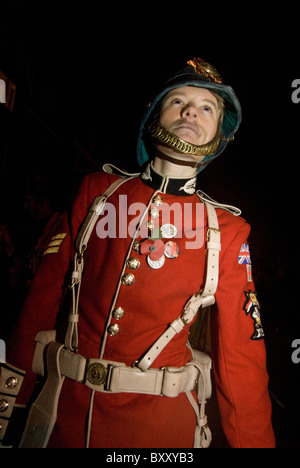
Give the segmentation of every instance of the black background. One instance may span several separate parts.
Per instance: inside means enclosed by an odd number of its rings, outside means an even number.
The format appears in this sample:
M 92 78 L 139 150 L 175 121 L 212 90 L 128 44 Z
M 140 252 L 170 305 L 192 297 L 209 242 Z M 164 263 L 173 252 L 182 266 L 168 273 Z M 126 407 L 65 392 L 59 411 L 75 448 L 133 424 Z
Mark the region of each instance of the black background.
M 239 207 L 252 228 L 250 241 L 254 275 L 265 329 L 275 429 L 279 447 L 299 447 L 300 432 L 299 383 L 300 366 L 291 362 L 292 341 L 300 338 L 298 294 L 299 275 L 298 222 L 298 177 L 300 105 L 292 102 L 292 81 L 300 78 L 299 43 L 299 20 L 294 3 L 278 2 L 265 6 L 246 1 L 235 7 L 229 5 L 208 7 L 206 3 L 186 0 L 181 4 L 174 2 L 111 2 L 107 4 L 96 1 L 61 2 L 45 1 L 2 1 L 0 5 L 0 70 L 17 85 L 15 105 L 12 112 L 0 106 L 0 223 L 9 234 L 14 250 L 8 260 L 2 243 L 1 257 L 6 267 L 1 272 L 2 301 L 0 337 L 7 338 L 31 279 L 30 256 L 48 218 L 30 208 L 28 201 L 40 197 L 47 200 L 51 212 L 63 211 L 69 206 L 83 176 L 90 172 L 99 170 L 106 161 L 130 171 L 138 170 L 135 153 L 137 133 L 140 120 L 153 91 L 167 73 L 181 68 L 187 59 L 199 56 L 212 63 L 237 93 L 243 109 L 243 121 L 234 141 L 219 158 L 205 169 L 199 177 L 199 186 L 213 198 Z

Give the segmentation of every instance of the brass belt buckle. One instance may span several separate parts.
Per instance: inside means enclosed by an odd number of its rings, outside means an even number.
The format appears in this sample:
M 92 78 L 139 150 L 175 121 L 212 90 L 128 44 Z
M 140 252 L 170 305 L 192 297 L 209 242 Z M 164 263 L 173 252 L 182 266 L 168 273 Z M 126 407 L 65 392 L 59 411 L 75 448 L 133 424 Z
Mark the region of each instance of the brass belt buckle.
M 89 365 L 87 372 L 87 380 L 93 385 L 103 385 L 106 383 L 107 375 L 107 369 L 103 364 L 99 363 L 96 362 Z

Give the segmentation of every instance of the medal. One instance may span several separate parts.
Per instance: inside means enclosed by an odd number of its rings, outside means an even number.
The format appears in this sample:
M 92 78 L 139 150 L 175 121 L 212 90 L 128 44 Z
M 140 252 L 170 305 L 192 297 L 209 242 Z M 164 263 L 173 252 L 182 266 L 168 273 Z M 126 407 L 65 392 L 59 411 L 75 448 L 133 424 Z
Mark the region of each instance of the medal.
M 177 229 L 174 225 L 170 224 L 165 224 L 163 225 L 162 225 L 160 229 L 161 229 L 162 237 L 169 238 L 175 237 L 177 233 Z
M 156 260 L 151 260 L 149 254 L 147 257 L 147 261 L 150 267 L 154 269 L 159 269 L 164 265 L 165 261 L 165 256 L 163 255 L 160 259 Z
M 152 219 L 151 220 L 146 223 L 148 228 L 153 231 L 150 237 L 139 244 L 140 248 L 138 253 L 147 255 L 147 262 L 151 269 L 160 269 L 165 263 L 166 258 L 171 259 L 176 259 L 180 253 L 180 247 L 176 242 L 172 241 L 163 242 L 161 237 L 168 239 L 175 237 L 177 233 L 177 228 L 173 225 L 168 223 L 164 224 L 159 228 L 156 227 Z M 160 216 L 159 215 L 159 210 L 154 209 L 151 213 L 152 218 Z M 135 249 L 139 248 L 136 244 Z
M 165 243 L 165 256 L 170 259 L 174 259 L 178 257 L 180 252 L 180 250 L 179 246 L 176 242 L 170 241 L 169 241 Z

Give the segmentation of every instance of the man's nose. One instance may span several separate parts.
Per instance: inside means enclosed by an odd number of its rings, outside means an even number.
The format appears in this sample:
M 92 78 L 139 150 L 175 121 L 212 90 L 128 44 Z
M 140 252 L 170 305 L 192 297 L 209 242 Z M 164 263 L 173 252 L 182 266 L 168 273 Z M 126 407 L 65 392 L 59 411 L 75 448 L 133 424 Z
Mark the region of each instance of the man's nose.
M 182 116 L 186 118 L 198 119 L 198 111 L 196 107 L 191 103 L 191 104 L 186 105 L 182 111 Z

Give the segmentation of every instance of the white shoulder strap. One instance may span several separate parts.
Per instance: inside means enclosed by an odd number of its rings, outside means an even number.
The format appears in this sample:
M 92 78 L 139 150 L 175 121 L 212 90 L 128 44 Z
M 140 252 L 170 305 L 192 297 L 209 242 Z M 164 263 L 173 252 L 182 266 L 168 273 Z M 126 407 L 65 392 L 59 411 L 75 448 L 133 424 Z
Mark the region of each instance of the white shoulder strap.
M 122 178 L 118 179 L 110 185 L 103 195 L 96 197 L 89 209 L 89 211 L 84 221 L 76 238 L 75 248 L 76 252 L 80 255 L 86 250 L 88 242 L 96 222 L 99 216 L 102 212 L 104 208 L 105 204 L 107 200 L 117 189 L 120 186 L 125 182 L 129 180 L 134 177 L 128 178 Z
M 95 225 L 104 208 L 106 201 L 117 189 L 121 185 L 134 177 L 128 178 L 121 178 L 112 183 L 103 195 L 97 196 L 89 209 L 89 211 L 77 235 L 75 243 L 74 266 L 72 274 L 72 282 L 70 286 L 72 290 L 72 309 L 69 315 L 69 321 L 65 338 L 65 347 L 70 350 L 75 351 L 78 346 L 78 338 L 77 325 L 79 317 L 78 312 L 80 287 L 84 264 L 83 257 L 84 252 L 87 248 L 88 242 Z
M 207 262 L 206 266 L 207 268 L 206 279 L 202 293 L 202 298 L 209 298 L 214 295 L 217 289 L 219 274 L 219 253 L 221 249 L 220 234 L 219 226 L 218 221 L 217 214 L 214 206 L 207 202 L 205 202 L 206 207 L 207 211 L 208 227 L 207 232 L 207 241 L 206 245 L 207 251 Z M 210 305 L 215 302 L 214 297 L 210 299 Z
M 234 206 L 220 203 L 214 200 L 209 196 L 202 191 L 198 190 L 197 189 L 197 194 L 200 200 L 204 203 L 208 203 L 212 205 L 217 208 L 223 209 L 227 211 L 236 216 L 240 216 L 242 211 L 238 208 Z
M 190 298 L 181 314 L 177 319 L 173 321 L 167 329 L 158 339 L 146 353 L 141 360 L 135 363 L 138 368 L 145 371 L 149 368 L 160 353 L 176 334 L 180 333 L 184 327 L 191 323 L 201 306 L 204 307 L 214 304 L 215 300 L 214 295 L 217 289 L 219 273 L 219 253 L 221 249 L 220 238 L 220 233 L 217 215 L 214 206 L 205 201 L 207 212 L 208 227 L 207 234 L 207 241 L 206 245 L 207 251 L 206 280 L 203 288 L 200 292 L 195 294 Z

